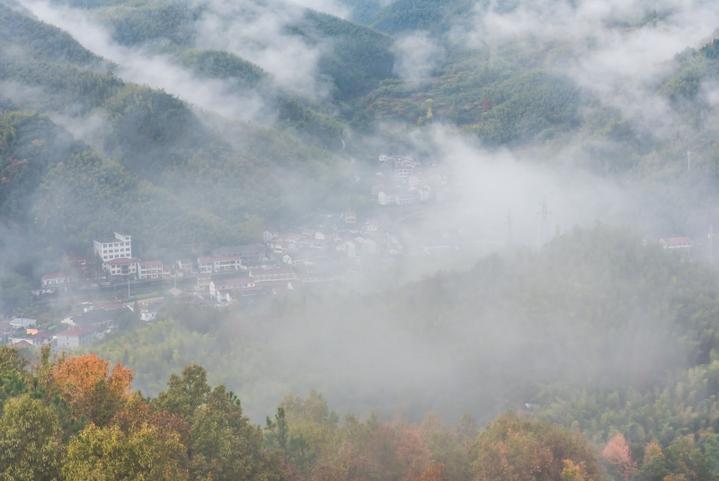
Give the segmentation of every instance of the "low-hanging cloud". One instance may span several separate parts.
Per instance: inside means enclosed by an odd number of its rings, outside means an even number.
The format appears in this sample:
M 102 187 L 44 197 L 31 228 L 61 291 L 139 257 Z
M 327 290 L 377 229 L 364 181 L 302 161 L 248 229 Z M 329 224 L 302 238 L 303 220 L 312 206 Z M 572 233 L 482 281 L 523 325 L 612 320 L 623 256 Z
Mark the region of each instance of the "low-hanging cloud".
M 340 1 L 336 0 L 291 0 L 291 3 L 295 4 L 304 8 L 310 9 L 342 18 L 346 18 L 350 15 L 350 10 L 347 5 Z
M 60 28 L 71 34 L 82 46 L 117 65 L 116 74 L 124 80 L 162 90 L 183 100 L 201 109 L 221 116 L 229 120 L 244 121 L 255 119 L 265 113 L 263 100 L 254 92 L 249 92 L 245 95 L 238 93 L 229 83 L 214 79 L 200 79 L 165 56 L 142 51 L 141 49 L 124 47 L 112 41 L 111 35 L 105 28 L 91 18 L 88 13 L 80 9 L 55 5 L 45 1 L 27 0 L 22 4 L 42 21 Z
M 558 55 L 549 57 L 548 68 L 571 78 L 587 91 L 592 92 L 605 105 L 620 110 L 624 116 L 643 128 L 670 133 L 677 122 L 666 99 L 657 93 L 656 81 L 668 72 L 676 55 L 689 48 L 698 47 L 709 40 L 719 26 L 719 5 L 715 2 L 700 0 L 609 0 L 552 1 L 548 0 L 523 0 L 511 9 L 494 1 L 485 6 L 478 6 L 469 27 L 464 22 L 453 30 L 453 40 L 477 48 L 486 48 L 493 52 L 504 42 L 522 40 L 542 45 L 558 46 Z
M 411 85 L 419 85 L 429 80 L 435 68 L 439 64 L 444 53 L 444 49 L 433 39 L 425 32 L 415 32 L 401 37 L 396 40 L 393 46 L 393 50 L 395 55 L 395 73 L 403 80 Z
M 228 0 L 201 0 L 195 4 L 203 10 L 201 16 L 195 25 L 197 46 L 201 48 L 216 49 L 229 51 L 258 65 L 271 74 L 278 85 L 287 90 L 311 97 L 321 97 L 328 93 L 328 83 L 321 78 L 318 71 L 318 65 L 321 55 L 332 47 L 323 43 L 314 43 L 298 35 L 292 34 L 289 29 L 303 22 L 305 10 L 299 6 L 278 1 L 262 2 L 235 2 Z

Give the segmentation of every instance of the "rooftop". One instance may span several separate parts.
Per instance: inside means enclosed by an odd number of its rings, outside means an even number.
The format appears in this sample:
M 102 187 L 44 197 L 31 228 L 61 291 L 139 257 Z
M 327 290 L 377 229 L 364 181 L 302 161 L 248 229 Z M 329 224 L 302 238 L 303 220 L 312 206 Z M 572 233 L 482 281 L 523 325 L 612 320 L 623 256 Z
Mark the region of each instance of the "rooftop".
M 106 264 L 114 266 L 120 266 L 133 264 L 138 262 L 138 259 L 132 258 L 118 258 L 107 261 Z
M 74 326 L 62 332 L 57 334 L 56 337 L 81 337 L 91 335 L 96 333 L 100 330 L 95 326 Z
M 67 275 L 61 272 L 53 272 L 51 273 L 47 273 L 42 276 L 42 280 L 56 279 L 65 278 L 66 276 Z

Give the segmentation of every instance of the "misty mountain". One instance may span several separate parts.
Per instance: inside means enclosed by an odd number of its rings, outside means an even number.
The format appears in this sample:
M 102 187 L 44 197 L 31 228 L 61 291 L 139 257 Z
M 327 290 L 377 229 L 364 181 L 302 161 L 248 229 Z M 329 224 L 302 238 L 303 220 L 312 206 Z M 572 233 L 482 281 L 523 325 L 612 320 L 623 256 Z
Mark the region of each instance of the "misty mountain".
M 391 39 L 377 32 L 323 13 L 278 2 L 246 2 L 243 6 L 226 13 L 222 21 L 239 23 L 260 22 L 266 15 L 284 11 L 288 19 L 281 27 L 281 33 L 287 35 L 289 41 L 300 41 L 312 47 L 323 47 L 318 59 L 318 74 L 326 79 L 330 93 L 336 100 L 341 101 L 366 93 L 376 87 L 380 81 L 392 76 L 393 57 L 390 49 Z M 109 4 L 95 5 L 92 11 L 110 30 L 114 40 L 123 45 L 130 46 L 150 45 L 163 51 L 169 51 L 179 55 L 188 48 L 199 48 L 208 41 L 202 37 L 201 26 L 205 18 L 210 18 L 223 7 L 222 3 L 172 1 L 147 3 L 127 2 L 113 2 Z M 254 42 L 262 50 L 262 38 L 247 38 L 249 48 Z M 233 78 L 231 73 L 225 69 L 221 76 Z M 233 47 L 224 45 L 232 51 Z
M 271 191 L 272 173 L 284 169 L 289 158 L 304 159 L 316 165 L 326 159 L 327 165 L 315 168 L 332 170 L 330 154 L 321 149 L 300 144 L 300 139 L 314 134 L 299 134 L 300 129 L 327 137 L 327 128 L 310 126 L 294 129 L 288 125 L 328 125 L 335 142 L 341 130 L 321 114 L 314 113 L 288 95 L 283 98 L 279 110 L 286 122 L 284 132 L 261 126 L 240 123 L 233 126 L 233 139 L 242 141 L 231 146 L 217 131 L 198 117 L 192 106 L 164 92 L 124 82 L 115 73 L 116 66 L 87 51 L 67 34 L 2 5 L 2 33 L 11 32 L 2 51 L 4 66 L 1 74 L 5 92 L 10 103 L 2 114 L 5 137 L 3 148 L 4 199 L 13 204 L 2 204 L 5 218 L 27 222 L 34 218 L 39 233 L 66 238 L 68 246 L 79 245 L 97 228 L 87 228 L 93 224 L 81 206 L 106 206 L 107 215 L 119 225 L 133 224 L 138 229 L 146 220 L 151 231 L 161 217 L 165 224 L 173 218 L 185 225 L 191 212 L 205 209 L 206 222 L 217 216 L 210 211 L 221 207 L 225 212 L 238 209 L 227 204 L 224 199 L 216 207 L 209 201 L 200 206 L 191 201 L 171 208 L 172 214 L 161 208 L 156 217 L 126 217 L 123 212 L 133 211 L 152 212 L 158 204 L 156 195 L 177 201 L 175 186 L 168 190 L 168 185 L 191 178 L 195 188 L 203 175 L 211 183 L 225 178 L 226 188 L 247 185 L 248 196 L 237 201 L 255 203 L 239 221 L 245 221 L 248 215 L 283 208 L 277 201 L 259 201 Z M 228 54 L 205 52 L 187 52 L 185 62 L 210 76 L 227 77 L 241 61 Z M 68 128 L 81 138 L 91 142 L 95 151 L 90 156 L 102 165 L 111 165 L 113 170 L 103 173 L 87 171 L 88 165 L 69 162 L 80 151 L 91 152 L 90 148 L 68 140 L 59 149 L 54 140 L 59 136 L 69 139 Z M 91 184 L 79 184 L 70 197 L 48 198 L 45 194 L 53 192 L 52 186 L 63 186 L 69 178 L 86 178 Z M 101 179 L 122 187 L 123 199 L 109 195 L 108 186 L 90 186 Z M 292 167 L 294 175 L 309 174 L 315 167 Z M 129 185 L 140 186 L 150 194 L 130 194 Z M 63 229 L 56 230 L 40 219 L 51 218 Z M 256 82 L 264 76 L 260 69 L 251 67 Z M 39 206 L 55 206 L 59 218 Z M 206 225 L 196 231 L 210 233 L 219 231 Z M 21 114 L 22 109 L 39 112 L 35 117 Z M 250 179 L 254 176 L 264 176 L 262 184 Z
M 719 479 L 719 279 L 714 241 L 719 215 L 719 6 L 707 0 L 0 0 L 0 339 L 21 350 L 0 348 L 0 448 L 13 422 L 28 410 L 54 429 L 49 444 L 68 446 L 54 466 L 80 479 L 90 456 L 78 455 L 83 439 L 106 435 L 104 447 L 142 433 L 165 450 L 150 453 L 160 461 L 177 451 L 177 480 L 504 481 L 496 466 L 544 467 L 542 473 L 511 478 L 577 481 L 601 480 L 676 481 Z M 39 349 L 45 342 L 61 350 L 92 351 L 120 363 L 116 372 L 95 355 L 67 357 Z M 74 362 L 91 373 L 85 392 L 76 388 Z M 460 424 L 451 432 L 432 420 L 413 425 L 429 414 Z M 521 413 L 502 417 L 481 432 L 464 414 L 486 424 L 506 410 Z M 15 465 L 0 449 L 0 480 Z M 215 440 L 231 453 L 217 461 Z M 263 429 L 250 423 L 275 412 Z M 562 449 L 544 451 L 547 438 Z M 19 352 L 36 364 L 28 369 Z

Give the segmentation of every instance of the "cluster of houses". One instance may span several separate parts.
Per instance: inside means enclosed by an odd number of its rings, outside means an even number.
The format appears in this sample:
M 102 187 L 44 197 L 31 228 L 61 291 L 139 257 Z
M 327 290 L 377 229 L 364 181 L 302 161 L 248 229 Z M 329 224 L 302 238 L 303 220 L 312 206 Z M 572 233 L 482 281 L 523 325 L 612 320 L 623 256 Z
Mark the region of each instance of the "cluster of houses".
M 81 306 L 76 314 L 67 317 L 56 323 L 45 323 L 42 327 L 37 319 L 25 318 L 14 318 L 10 320 L 0 320 L 0 343 L 18 348 L 30 348 L 50 345 L 57 350 L 71 350 L 86 346 L 103 338 L 117 327 L 118 321 L 124 316 L 130 315 L 132 309 L 122 303 L 114 302 L 96 305 L 88 302 Z
M 375 184 L 372 192 L 380 206 L 405 206 L 421 204 L 430 201 L 436 194 L 438 184 L 442 184 L 442 178 L 430 179 L 426 171 L 418 161 L 409 156 L 393 156 L 382 154 L 378 159 L 380 168 L 375 177 Z
M 338 216 L 332 216 L 323 223 L 302 231 L 281 234 L 264 232 L 264 243 L 245 246 L 219 248 L 210 256 L 197 258 L 198 271 L 196 291 L 219 304 L 226 304 L 243 299 L 316 285 L 342 283 L 360 268 L 363 260 L 370 257 L 374 260 L 381 256 L 395 256 L 403 253 L 403 246 L 396 237 L 372 222 L 359 223 L 355 213 L 347 212 Z
M 107 241 L 93 241 L 93 249 L 94 259 L 82 257 L 71 257 L 67 258 L 68 265 L 65 271 L 50 272 L 43 275 L 40 280 L 40 288 L 33 291 L 36 296 L 40 296 L 69 290 L 76 283 L 86 284 L 103 280 L 119 281 L 128 279 L 146 281 L 168 279 L 172 277 L 172 273 L 161 260 L 146 260 L 133 257 L 132 236 L 114 232 L 114 238 Z
M 358 225 L 357 216 L 352 212 L 347 212 L 337 217 L 345 231 L 339 240 L 337 231 L 329 232 L 322 228 L 314 229 L 308 236 L 306 232 L 266 238 L 264 243 L 218 249 L 210 255 L 174 260 L 143 259 L 135 256 L 132 235 L 115 232 L 112 239 L 92 241 L 93 258 L 74 257 L 68 259 L 71 266 L 64 271 L 48 273 L 42 276 L 39 288 L 33 291 L 38 296 L 69 290 L 76 282 L 86 288 L 94 288 L 104 284 L 117 284 L 130 281 L 150 282 L 240 271 L 251 271 L 255 276 L 258 268 L 276 265 L 281 262 L 287 265 L 313 265 L 312 257 L 326 257 L 327 244 L 334 244 L 328 248 L 342 253 L 349 259 L 357 258 L 361 252 L 373 254 L 385 245 L 387 251 L 394 255 L 402 251 L 402 245 L 388 234 L 377 240 L 378 228 L 374 224 Z M 384 206 L 412 206 L 435 199 L 446 180 L 437 174 L 436 169 L 432 169 L 433 175 L 420 162 L 407 155 L 379 155 L 379 167 L 372 193 L 378 204 Z M 319 279 L 328 276 L 316 274 L 316 269 L 305 269 L 305 279 Z M 334 270 L 324 265 L 324 270 Z
M 688 237 L 681 237 L 677 237 L 663 238 L 659 239 L 659 243 L 664 249 L 674 251 L 690 251 L 693 247 L 693 241 Z
M 37 326 L 37 320 L 29 318 L 23 318 L 19 317 L 8 321 L 4 321 L 0 326 L 0 339 L 5 344 L 17 347 L 26 347 L 49 344 L 52 340 L 52 336 L 45 332 L 40 330 Z
M 350 211 L 337 215 L 327 216 L 311 228 L 284 234 L 265 232 L 262 242 L 236 246 L 226 246 L 215 249 L 206 255 L 167 261 L 142 259 L 135 256 L 132 235 L 116 232 L 111 240 L 93 241 L 93 259 L 71 259 L 73 276 L 65 272 L 55 272 L 42 275 L 40 294 L 47 294 L 76 287 L 73 283 L 96 287 L 122 285 L 130 281 L 136 285 L 143 282 L 180 281 L 196 280 L 195 292 L 223 303 L 229 302 L 234 291 L 253 296 L 264 293 L 275 292 L 279 289 L 296 289 L 299 285 L 341 281 L 352 268 L 357 266 L 362 258 L 384 255 L 395 256 L 403 252 L 402 243 L 387 230 L 372 222 L 359 222 L 356 214 Z M 95 277 L 92 276 L 91 264 L 95 265 Z
M 93 241 L 93 247 L 94 253 L 101 262 L 103 272 L 114 278 L 126 278 L 130 277 L 139 280 L 157 280 L 169 278 L 171 273 L 165 269 L 163 262 L 156 260 L 144 260 L 133 257 L 132 244 L 132 236 L 118 233 L 114 233 L 114 239 L 107 241 Z

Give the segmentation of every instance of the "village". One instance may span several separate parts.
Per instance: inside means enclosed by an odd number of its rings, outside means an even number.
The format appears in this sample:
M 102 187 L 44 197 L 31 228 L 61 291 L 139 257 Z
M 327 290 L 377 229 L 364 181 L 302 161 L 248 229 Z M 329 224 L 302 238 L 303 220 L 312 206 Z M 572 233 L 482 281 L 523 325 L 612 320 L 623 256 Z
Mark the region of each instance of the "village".
M 369 194 L 378 209 L 389 209 L 393 215 L 362 218 L 352 211 L 322 216 L 310 225 L 290 232 L 264 232 L 261 242 L 232 246 L 220 246 L 198 255 L 167 259 L 149 258 L 140 255 L 131 233 L 115 232 L 108 238 L 88 241 L 88 255 L 65 256 L 59 264 L 63 269 L 42 274 L 32 293 L 38 305 L 48 306 L 46 311 L 64 313 L 51 320 L 26 317 L 0 318 L 0 343 L 27 348 L 49 345 L 58 350 L 72 350 L 93 344 L 135 322 L 153 322 L 163 305 L 175 301 L 225 308 L 247 308 L 263 300 L 304 290 L 338 288 L 359 279 L 368 270 L 390 265 L 398 258 L 415 254 L 401 240 L 397 231 L 396 214 L 414 214 L 426 204 L 436 199 L 446 179 L 430 174 L 431 169 L 410 157 L 383 155 L 378 156 L 377 167 Z M 457 249 L 458 241 L 446 235 L 421 251 L 425 255 L 444 249 Z
M 43 273 L 32 293 L 38 304 L 46 306 L 55 317 L 43 319 L 24 317 L 0 318 L 0 343 L 27 348 L 50 345 L 57 350 L 72 350 L 91 345 L 130 326 L 154 321 L 162 307 L 173 301 L 222 308 L 250 308 L 265 300 L 305 291 L 347 288 L 369 278 L 368 271 L 390 274 L 401 260 L 435 256 L 445 259 L 449 253 L 458 253 L 472 241 L 456 231 L 444 231 L 410 243 L 403 237 L 401 221 L 421 211 L 423 205 L 440 200 L 445 179 L 408 157 L 380 155 L 371 194 L 381 212 L 365 219 L 351 211 L 322 216 L 310 225 L 288 232 L 264 232 L 261 241 L 242 245 L 216 247 L 198 255 L 159 259 L 140 256 L 131 233 L 114 232 L 110 238 L 88 241 L 88 256 L 66 256 L 61 263 L 63 270 Z M 688 237 L 675 237 L 658 241 L 666 250 L 689 253 L 694 246 Z M 389 215 L 382 215 L 382 209 L 388 209 Z

